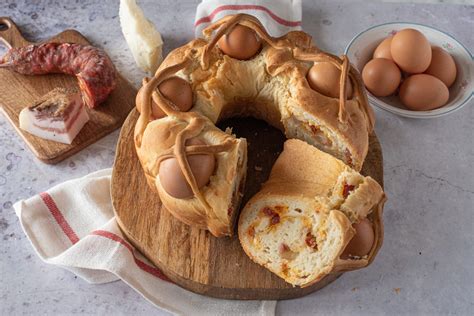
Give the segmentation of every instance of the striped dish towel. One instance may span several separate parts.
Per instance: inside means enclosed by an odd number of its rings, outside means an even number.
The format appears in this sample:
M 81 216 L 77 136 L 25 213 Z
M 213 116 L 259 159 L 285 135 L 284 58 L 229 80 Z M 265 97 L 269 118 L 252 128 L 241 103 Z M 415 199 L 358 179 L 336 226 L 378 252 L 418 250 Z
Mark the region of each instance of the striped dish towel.
M 137 251 L 123 236 L 115 220 L 110 194 L 110 181 L 112 169 L 105 169 L 78 179 L 67 181 L 28 199 L 15 203 L 14 208 L 24 231 L 38 255 L 45 262 L 69 270 L 89 283 L 98 284 L 121 280 L 127 284 L 153 304 L 172 313 L 182 315 L 274 315 L 276 301 L 238 301 L 214 299 L 192 293 L 179 287 L 168 280 L 164 274 Z
M 271 36 L 278 37 L 294 30 L 301 30 L 302 10 L 301 0 L 203 0 L 197 7 L 195 22 L 195 37 L 202 37 L 202 30 L 210 24 L 222 18 L 227 15 L 241 13 L 245 13 L 257 17 L 265 27 L 267 31 Z

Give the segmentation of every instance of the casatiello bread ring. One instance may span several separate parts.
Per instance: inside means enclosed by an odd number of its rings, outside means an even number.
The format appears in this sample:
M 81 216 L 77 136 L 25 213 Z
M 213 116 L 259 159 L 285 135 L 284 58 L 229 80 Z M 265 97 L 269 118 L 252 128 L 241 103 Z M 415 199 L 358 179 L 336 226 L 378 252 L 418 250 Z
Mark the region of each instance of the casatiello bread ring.
M 137 97 L 137 107 L 141 113 L 135 129 L 135 143 L 137 152 L 150 186 L 157 191 L 164 206 L 177 218 L 188 224 L 207 229 L 215 236 L 232 235 L 239 208 L 246 172 L 246 139 L 240 139 L 215 127 L 216 122 L 232 116 L 252 116 L 263 120 L 283 131 L 288 138 L 298 138 L 340 159 L 356 170 L 360 170 L 368 150 L 368 136 L 374 125 L 373 113 L 369 106 L 360 76 L 345 56 L 340 58 L 323 52 L 311 44 L 311 37 L 302 31 L 292 32 L 280 38 L 271 38 L 257 19 L 249 15 L 241 14 L 223 18 L 204 30 L 205 39 L 196 39 L 170 53 L 164 61 L 153 78 L 145 79 Z M 332 63 L 341 73 L 339 98 L 328 97 L 312 89 L 307 80 L 307 74 L 312 65 L 318 62 Z M 158 176 L 160 164 L 164 159 L 175 159 L 179 164 L 185 184 L 195 195 L 177 199 L 164 189 Z M 193 93 L 193 107 L 187 112 L 180 112 L 180 108 L 164 97 L 158 88 L 161 83 L 172 76 L 177 76 L 190 83 Z M 244 26 L 254 31 L 258 39 L 254 49 L 244 54 L 232 54 L 247 59 L 239 60 L 226 55 L 224 51 L 238 48 L 229 41 L 229 46 L 221 50 L 218 45 L 219 40 L 232 32 L 236 25 Z M 215 170 L 204 186 L 199 187 L 194 174 L 188 160 L 189 155 L 212 154 L 215 158 Z M 351 99 L 346 99 L 346 86 L 350 79 L 353 90 Z M 160 111 L 166 113 L 165 117 L 150 121 L 152 113 Z M 186 141 L 193 138 L 206 145 L 186 145 Z

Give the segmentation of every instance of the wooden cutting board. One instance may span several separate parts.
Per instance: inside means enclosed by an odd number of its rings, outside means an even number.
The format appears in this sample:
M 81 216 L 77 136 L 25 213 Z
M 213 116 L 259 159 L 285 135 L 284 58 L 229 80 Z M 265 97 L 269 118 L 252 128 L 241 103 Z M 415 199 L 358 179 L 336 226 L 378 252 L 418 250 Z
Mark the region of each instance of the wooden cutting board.
M 130 241 L 174 282 L 180 286 L 197 293 L 220 298 L 235 299 L 255 299 L 264 300 L 287 299 L 300 297 L 320 289 L 338 278 L 341 274 L 332 274 L 312 286 L 305 288 L 293 287 L 266 269 L 252 262 L 243 251 L 237 237 L 229 238 L 215 238 L 208 232 L 187 226 L 174 218 L 162 205 L 157 194 L 149 188 L 136 154 L 133 139 L 134 127 L 139 113 L 134 109 L 123 125 L 116 152 L 116 156 L 112 178 L 111 194 L 119 226 Z M 217 125 L 222 129 L 230 125 L 237 136 L 247 138 L 249 144 L 248 151 L 248 173 L 242 205 L 260 189 L 260 185 L 268 178 L 272 165 L 282 150 L 285 138 L 282 133 L 263 122 L 253 119 L 231 119 Z M 374 133 L 370 138 L 370 147 L 362 172 L 383 184 L 382 150 Z
M 135 105 L 136 88 L 119 74 L 116 88 L 110 95 L 107 100 L 94 110 L 88 109 L 90 120 L 79 133 L 71 145 L 51 141 L 39 138 L 24 131 L 19 128 L 18 115 L 23 108 L 32 104 L 39 97 L 50 91 L 55 87 L 78 88 L 77 82 L 74 76 L 58 74 L 31 76 L 22 75 L 6 69 L 0 69 L 0 108 L 35 155 L 43 162 L 54 164 L 74 154 L 120 127 L 130 111 Z M 32 43 L 24 38 L 16 25 L 10 18 L 0 17 L 0 40 L 8 46 L 14 47 L 21 47 Z M 80 33 L 74 30 L 67 30 L 45 41 L 46 42 L 69 42 L 90 45 L 89 41 Z

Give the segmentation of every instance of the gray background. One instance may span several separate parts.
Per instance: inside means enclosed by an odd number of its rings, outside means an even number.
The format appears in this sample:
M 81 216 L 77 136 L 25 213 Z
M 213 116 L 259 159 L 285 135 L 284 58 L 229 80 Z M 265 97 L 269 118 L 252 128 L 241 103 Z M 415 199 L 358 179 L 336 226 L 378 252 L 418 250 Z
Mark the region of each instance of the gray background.
M 385 209 L 385 243 L 374 263 L 366 269 L 348 273 L 326 288 L 305 298 L 278 302 L 277 314 L 363 315 L 434 314 L 472 315 L 474 296 L 473 202 L 474 192 L 474 149 L 473 142 L 474 110 L 472 101 L 461 110 L 446 117 L 428 120 L 407 119 L 376 110 L 376 131 L 382 144 L 384 155 L 385 188 L 389 199 Z M 41 262 L 25 237 L 12 207 L 12 203 L 47 189 L 53 185 L 112 165 L 118 130 L 58 165 L 50 166 L 36 160 L 4 117 L 0 115 L 0 315 L 27 313 L 44 314 L 61 313 L 166 314 L 152 306 L 122 282 L 103 285 L 89 285 L 68 272 Z M 339 54 L 354 35 L 370 26 L 390 21 L 409 21 L 427 24 L 451 33 L 472 52 L 474 47 L 474 7 L 460 4 L 411 4 L 405 3 L 306 1 L 303 12 L 303 29 L 313 36 L 317 45 L 326 50 Z M 106 49 L 122 74 L 137 86 L 144 74 L 137 69 L 120 31 L 118 16 L 118 1 L 34 1 L 0 1 L 0 15 L 12 16 L 26 36 L 35 40 L 49 37 L 66 28 L 75 28 L 88 37 L 93 43 Z M 140 4 L 163 35 L 166 52 L 185 43 L 193 37 L 193 21 L 197 1 L 141 1 Z M 473 3 L 461 0 L 456 3 Z

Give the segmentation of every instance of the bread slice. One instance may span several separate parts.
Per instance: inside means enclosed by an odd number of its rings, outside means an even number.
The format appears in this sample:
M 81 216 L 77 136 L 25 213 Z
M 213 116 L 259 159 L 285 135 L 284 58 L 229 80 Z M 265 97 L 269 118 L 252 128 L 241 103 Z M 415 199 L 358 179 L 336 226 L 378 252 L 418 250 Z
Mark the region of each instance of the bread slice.
M 360 268 L 370 263 L 381 244 L 383 234 L 381 222 L 381 207 L 384 201 L 384 194 L 380 185 L 370 177 L 364 177 L 337 159 L 300 140 L 293 139 L 285 142 L 284 150 L 273 167 L 269 179 L 262 188 L 245 206 L 240 216 L 238 228 L 240 242 L 244 250 L 251 259 L 279 276 L 292 285 L 304 287 L 316 282 L 331 272 Z M 343 260 L 339 257 L 355 232 L 351 225 L 370 214 L 369 218 L 374 225 L 375 241 L 371 251 L 366 257 Z

